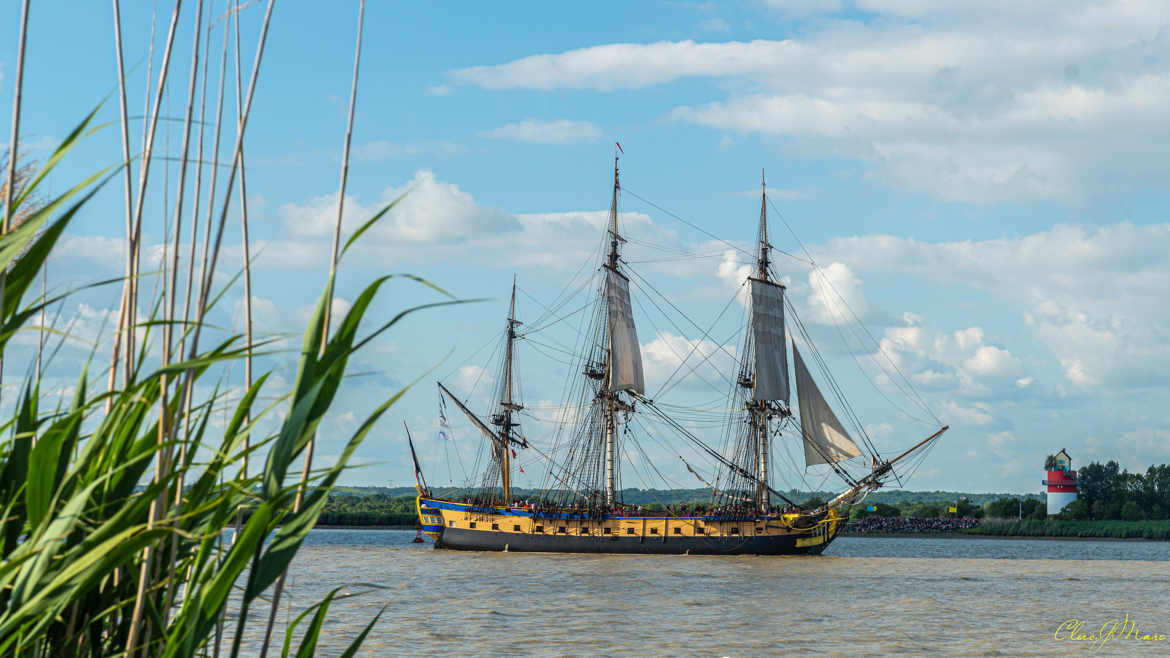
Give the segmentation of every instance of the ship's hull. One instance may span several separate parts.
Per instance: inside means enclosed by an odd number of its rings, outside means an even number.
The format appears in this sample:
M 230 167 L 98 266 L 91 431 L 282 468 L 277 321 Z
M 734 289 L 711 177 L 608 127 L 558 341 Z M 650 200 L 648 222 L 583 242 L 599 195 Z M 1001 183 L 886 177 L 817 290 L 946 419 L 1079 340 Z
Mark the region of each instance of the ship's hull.
M 634 554 L 745 555 L 819 555 L 832 542 L 845 519 L 833 511 L 818 519 L 800 519 L 795 515 L 750 516 L 646 516 L 604 515 L 597 517 L 562 512 L 542 513 L 523 508 L 486 506 L 420 497 L 418 508 L 425 533 L 435 540 L 436 548 L 459 550 Z

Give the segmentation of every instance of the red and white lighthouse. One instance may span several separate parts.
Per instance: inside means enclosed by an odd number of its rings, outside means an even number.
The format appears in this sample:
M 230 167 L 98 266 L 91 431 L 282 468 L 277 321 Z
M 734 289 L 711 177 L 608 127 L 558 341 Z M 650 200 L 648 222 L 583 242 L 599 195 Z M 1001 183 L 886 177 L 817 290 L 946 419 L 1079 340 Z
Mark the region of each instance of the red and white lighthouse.
M 1055 469 L 1048 469 L 1046 480 L 1042 483 L 1046 486 L 1047 496 L 1047 514 L 1050 518 L 1060 513 L 1068 504 L 1077 499 L 1077 473 L 1071 469 L 1071 458 L 1063 448 L 1056 456 Z

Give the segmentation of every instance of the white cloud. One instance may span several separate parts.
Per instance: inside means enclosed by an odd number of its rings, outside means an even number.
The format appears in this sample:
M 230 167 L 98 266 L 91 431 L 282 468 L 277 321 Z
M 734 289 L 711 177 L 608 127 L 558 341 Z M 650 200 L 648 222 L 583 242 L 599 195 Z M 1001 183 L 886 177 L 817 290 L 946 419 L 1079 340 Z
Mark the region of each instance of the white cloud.
M 1001 431 L 1003 432 L 992 433 L 987 436 L 987 443 L 994 449 L 1002 448 L 1007 443 L 1015 441 L 1015 437 L 1011 431 Z
M 716 276 L 727 289 L 736 291 L 740 304 L 746 307 L 748 302 L 748 289 L 744 284 L 746 280 L 753 273 L 753 265 L 746 263 L 741 263 L 740 259 L 745 256 L 738 251 L 729 249 L 724 252 L 723 257 L 716 269 Z
M 942 415 L 949 422 L 961 425 L 974 426 L 985 426 L 991 424 L 995 419 L 990 406 L 983 402 L 976 402 L 969 406 L 964 406 L 949 400 L 941 404 Z
M 460 368 L 456 376 L 455 383 L 458 388 L 464 393 L 469 395 L 476 391 L 481 395 L 485 393 L 485 387 L 489 385 L 494 381 L 492 377 L 486 374 L 483 367 L 472 365 L 468 365 Z
M 811 291 L 807 299 L 807 303 L 811 310 L 810 320 L 821 324 L 832 325 L 850 324 L 857 320 L 864 320 L 870 313 L 870 305 L 862 291 L 861 281 L 848 266 L 840 262 L 832 262 L 828 266 L 814 270 L 809 273 L 809 284 Z
M 333 297 L 331 305 L 331 327 L 336 328 L 340 319 L 345 317 L 352 305 L 350 301 L 340 297 Z M 315 304 L 303 305 L 297 308 L 295 316 L 299 329 L 303 330 L 309 323 L 316 308 Z
M 252 300 L 252 312 L 254 339 L 259 340 L 266 334 L 278 333 L 289 329 L 284 323 L 279 308 L 273 300 L 253 295 Z M 245 321 L 244 296 L 235 301 L 233 308 L 233 318 L 234 326 L 239 332 L 243 333 Z M 302 319 L 298 317 L 302 325 L 307 322 L 311 307 L 306 307 L 309 308 Z
M 796 37 L 783 41 L 612 43 L 552 54 L 538 54 L 495 65 L 470 67 L 450 73 L 453 82 L 491 89 L 587 89 L 605 92 L 649 87 L 691 77 L 718 78 L 725 95 L 706 104 L 676 106 L 669 116 L 734 134 L 753 134 L 781 138 L 795 149 L 806 147 L 866 162 L 866 177 L 879 183 L 948 200 L 977 204 L 1041 199 L 1069 203 L 1126 192 L 1129 188 L 1168 178 L 1159 146 L 1170 137 L 1170 128 L 1163 119 L 1170 107 L 1170 36 L 1164 4 L 1150 0 L 1116 0 L 1112 2 L 942 3 L 913 0 L 862 0 L 857 8 L 874 15 L 864 21 L 839 19 L 811 23 Z M 776 1 L 768 3 L 792 18 L 841 10 L 840 0 Z
M 451 86 L 443 84 L 433 85 L 428 87 L 426 91 L 427 95 L 440 96 L 445 96 L 449 95 L 453 92 L 453 88 Z
M 1002 302 L 1021 317 L 1034 336 L 1050 350 L 1068 382 L 1082 388 L 1104 385 L 1125 388 L 1167 384 L 1170 378 L 1163 365 L 1170 360 L 1170 308 L 1165 304 L 1166 290 L 1170 290 L 1170 271 L 1165 266 L 1165 254 L 1170 253 L 1170 223 L 1144 226 L 1122 223 L 1092 229 L 1059 225 L 1048 230 L 1019 237 L 977 241 L 930 243 L 879 235 L 832 240 L 824 249 L 830 257 L 850 264 L 855 269 L 881 276 L 906 275 L 950 290 L 974 289 Z M 992 369 L 1003 376 L 1017 379 L 1026 376 L 1013 360 L 988 350 L 967 365 L 971 375 L 990 374 Z M 955 349 L 962 351 L 984 343 L 982 334 L 955 334 Z
M 473 197 L 452 184 L 438 180 L 433 171 L 424 169 L 416 172 L 411 182 L 404 186 L 387 188 L 382 195 L 381 203 L 364 207 L 352 196 L 346 196 L 343 230 L 348 235 L 390 201 L 402 197 L 398 204 L 368 233 L 372 239 L 410 243 L 465 242 L 472 236 L 488 233 L 504 233 L 517 230 L 521 227 L 513 215 L 504 210 L 477 205 Z M 281 206 L 279 212 L 288 231 L 295 237 L 324 238 L 331 236 L 336 215 L 337 195 L 331 194 L 316 198 L 303 205 L 289 203 Z
M 430 157 L 439 157 L 464 154 L 467 150 L 463 145 L 443 140 L 438 140 L 404 144 L 391 142 L 386 140 L 377 140 L 353 147 L 352 154 L 353 160 L 361 162 L 376 162 L 391 159 Z
M 650 44 L 610 44 L 574 50 L 554 55 L 533 55 L 496 66 L 477 66 L 454 71 L 451 75 L 456 82 L 495 90 L 512 89 L 529 89 L 546 90 L 564 88 L 608 91 L 639 88 L 669 82 L 686 76 L 719 76 L 763 73 L 790 42 L 757 41 L 701 44 L 689 40 L 680 42 L 658 42 Z
M 973 356 L 964 362 L 964 368 L 970 372 L 983 376 L 1009 376 L 1019 372 L 1021 367 L 1020 361 L 1006 350 L 990 345 L 983 345 L 976 350 Z
M 497 128 L 480 132 L 479 136 L 490 139 L 552 144 L 559 144 L 577 141 L 593 141 L 602 135 L 602 130 L 592 122 L 564 120 L 542 121 L 531 119 L 526 119 L 520 122 L 507 124 Z
M 691 339 L 660 330 L 652 341 L 641 346 L 646 378 L 648 387 L 655 388 L 664 384 L 669 379 L 673 383 L 691 381 L 712 385 L 716 389 L 725 388 L 727 373 L 735 372 L 738 365 L 734 357 L 737 351 L 734 345 L 720 347 L 715 341 L 704 339 Z
M 398 204 L 360 239 L 347 262 L 385 269 L 387 263 L 431 263 L 453 261 L 516 268 L 536 267 L 561 269 L 575 268 L 594 256 L 605 233 L 610 211 L 604 210 L 519 214 L 479 204 L 472 196 L 455 185 L 441 180 L 430 170 L 418 170 L 409 184 L 386 188 L 377 202 L 369 202 L 347 195 L 343 228 L 343 239 L 385 205 L 409 190 Z M 284 269 L 327 268 L 328 245 L 336 212 L 336 195 L 326 195 L 298 204 L 285 204 L 279 211 L 287 238 L 259 245 L 263 267 Z M 675 232 L 658 225 L 642 212 L 623 212 L 618 216 L 621 233 L 658 245 L 678 245 Z M 648 257 L 646 247 L 632 244 L 623 248 L 623 254 L 635 260 Z M 499 254 L 507 251 L 509 257 L 501 261 Z
M 878 341 L 880 353 L 870 354 L 868 359 L 879 370 L 878 381 L 886 390 L 896 391 L 903 375 L 916 387 L 929 391 L 945 391 L 955 395 L 985 399 L 996 394 L 1004 395 L 1027 387 L 1018 384 L 1023 367 L 1020 360 L 1005 348 L 985 343 L 984 332 L 981 327 L 970 327 L 950 332 L 941 332 L 918 324 L 922 319 L 912 314 L 906 314 L 905 321 L 911 324 L 886 328 Z

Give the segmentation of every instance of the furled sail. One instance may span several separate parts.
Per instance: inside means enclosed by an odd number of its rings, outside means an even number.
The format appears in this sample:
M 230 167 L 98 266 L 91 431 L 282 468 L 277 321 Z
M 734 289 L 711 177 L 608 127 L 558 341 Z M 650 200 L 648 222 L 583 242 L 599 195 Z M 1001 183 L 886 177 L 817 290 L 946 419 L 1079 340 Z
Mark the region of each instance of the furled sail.
M 785 336 L 783 286 L 753 278 L 749 281 L 751 286 L 751 317 L 754 342 L 754 357 L 755 375 L 753 399 L 757 401 L 781 400 L 787 403 L 790 395 Z
M 606 268 L 606 293 L 608 313 L 608 329 L 611 352 L 610 367 L 610 376 L 608 386 L 610 391 L 629 390 L 640 394 L 644 393 L 644 376 L 639 344 L 633 319 L 627 278 L 611 269 Z
M 829 463 L 835 463 L 861 455 L 861 451 L 848 434 L 820 392 L 812 378 L 794 343 L 793 348 L 798 399 L 805 450 L 806 466 Z

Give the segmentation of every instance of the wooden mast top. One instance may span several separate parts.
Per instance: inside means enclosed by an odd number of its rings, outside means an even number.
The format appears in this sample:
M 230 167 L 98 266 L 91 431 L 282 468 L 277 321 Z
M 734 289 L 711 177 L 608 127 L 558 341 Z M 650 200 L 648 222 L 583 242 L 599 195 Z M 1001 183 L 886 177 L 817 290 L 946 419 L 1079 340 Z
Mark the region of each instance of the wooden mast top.
M 611 207 L 611 250 L 608 259 L 608 264 L 609 268 L 616 272 L 617 271 L 618 251 L 618 246 L 620 239 L 618 231 L 618 193 L 620 188 L 619 175 L 618 156 L 615 152 L 614 159 L 614 177 Z
M 766 193 L 766 185 L 763 168 L 761 171 L 761 204 L 760 227 L 759 231 L 760 237 L 758 268 L 757 278 L 765 281 L 769 281 L 768 271 L 770 263 L 770 246 L 767 233 L 767 217 L 766 206 L 767 202 Z

